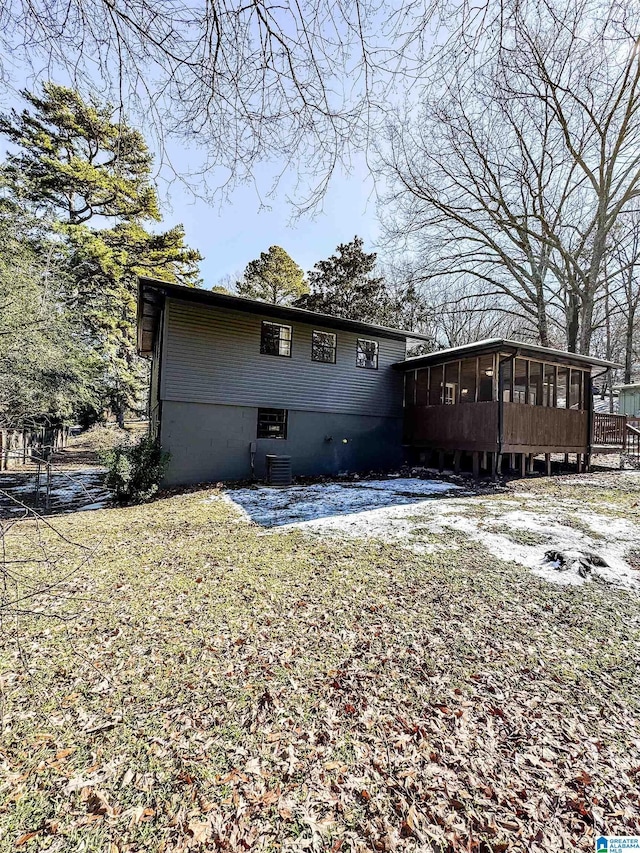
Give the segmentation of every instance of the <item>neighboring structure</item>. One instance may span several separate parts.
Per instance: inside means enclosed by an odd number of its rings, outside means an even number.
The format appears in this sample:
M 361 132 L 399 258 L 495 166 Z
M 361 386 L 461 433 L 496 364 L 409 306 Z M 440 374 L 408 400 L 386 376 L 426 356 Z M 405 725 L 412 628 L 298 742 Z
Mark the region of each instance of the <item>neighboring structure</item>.
M 290 455 L 294 475 L 334 475 L 342 471 L 379 470 L 397 467 L 402 461 L 402 376 L 392 365 L 405 358 L 407 338 L 425 339 L 419 335 L 307 311 L 141 278 L 139 288 L 138 346 L 141 355 L 152 356 L 150 410 L 151 431 L 171 455 L 165 484 L 176 484 L 264 477 L 266 454 Z
M 440 467 L 446 464 L 445 455 L 451 454 L 454 469 L 459 469 L 465 455 L 470 457 L 476 474 L 482 466 L 494 475 L 506 467 L 519 468 L 523 474 L 531 468 L 534 455 L 545 454 L 548 471 L 552 453 L 576 454 L 579 470 L 587 465 L 591 451 L 593 405 L 591 385 L 591 367 L 607 368 L 620 366 L 599 359 L 503 339 L 491 339 L 406 360 L 396 366 L 405 376 L 404 404 L 405 408 L 404 443 L 415 462 L 425 461 L 434 451 L 438 453 Z
M 634 418 L 640 418 L 640 383 L 633 383 L 615 387 L 618 392 L 618 413 L 630 416 Z

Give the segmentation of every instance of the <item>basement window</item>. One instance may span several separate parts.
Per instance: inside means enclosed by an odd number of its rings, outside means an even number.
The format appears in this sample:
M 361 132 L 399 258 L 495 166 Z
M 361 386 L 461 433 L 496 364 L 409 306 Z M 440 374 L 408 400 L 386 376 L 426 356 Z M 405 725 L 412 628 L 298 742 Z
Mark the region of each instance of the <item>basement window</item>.
M 357 339 L 357 353 L 356 364 L 358 367 L 378 370 L 378 342 L 365 339 Z
M 336 334 L 327 332 L 314 330 L 312 333 L 312 361 L 334 364 L 336 363 L 336 358 L 337 338 Z
M 292 327 L 267 321 L 263 321 L 262 323 L 260 353 L 278 356 L 291 357 Z
M 258 408 L 257 434 L 257 438 L 264 438 L 287 439 L 287 428 L 288 412 L 284 409 L 274 409 Z

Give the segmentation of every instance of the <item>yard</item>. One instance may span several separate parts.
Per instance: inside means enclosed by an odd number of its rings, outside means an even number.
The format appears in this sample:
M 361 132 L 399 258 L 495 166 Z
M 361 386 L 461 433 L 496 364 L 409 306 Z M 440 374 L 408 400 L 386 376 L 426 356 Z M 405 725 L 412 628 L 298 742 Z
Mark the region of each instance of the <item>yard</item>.
M 640 713 L 638 582 L 640 563 L 640 476 L 613 472 L 575 477 L 530 480 L 480 492 L 422 480 L 320 485 L 290 490 L 200 490 L 163 496 L 149 505 L 56 515 L 50 527 L 15 521 L 5 537 L 10 558 L 32 558 L 34 541 L 55 564 L 34 561 L 29 568 L 50 582 L 61 578 L 48 597 L 26 602 L 48 614 L 4 621 L 0 850 L 96 851 L 271 850 L 531 851 L 592 850 L 595 833 L 640 834 Z M 544 553 L 557 548 L 598 554 L 608 566 L 561 571 Z

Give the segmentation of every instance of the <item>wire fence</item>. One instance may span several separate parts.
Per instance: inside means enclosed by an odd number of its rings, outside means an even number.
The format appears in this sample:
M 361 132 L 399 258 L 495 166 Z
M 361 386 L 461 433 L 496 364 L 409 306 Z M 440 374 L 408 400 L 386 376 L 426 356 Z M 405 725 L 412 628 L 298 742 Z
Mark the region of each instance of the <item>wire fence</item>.
M 102 501 L 108 497 L 101 483 L 101 473 L 91 472 L 94 479 L 88 480 L 86 471 L 67 471 L 53 461 L 51 452 L 39 457 L 31 449 L 27 458 L 23 458 L 21 449 L 6 451 L 9 467 L 0 474 L 0 632 L 19 638 L 19 625 L 24 618 L 73 618 L 73 588 L 78 573 L 88 568 L 101 542 L 84 541 L 84 535 L 70 534 L 61 517 L 55 515 L 56 511 L 69 512 L 98 505 L 96 498 L 98 489 Z

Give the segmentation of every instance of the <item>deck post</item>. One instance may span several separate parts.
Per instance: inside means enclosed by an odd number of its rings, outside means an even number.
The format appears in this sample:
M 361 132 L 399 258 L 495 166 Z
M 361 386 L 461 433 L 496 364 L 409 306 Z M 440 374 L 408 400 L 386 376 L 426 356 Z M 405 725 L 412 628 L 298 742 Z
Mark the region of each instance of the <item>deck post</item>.
M 547 476 L 551 476 L 551 454 L 549 453 L 545 453 L 545 457 L 546 473 Z
M 438 451 L 438 468 L 440 474 L 444 471 L 444 463 L 445 455 L 443 450 Z
M 526 454 L 521 452 L 520 457 L 520 473 L 522 478 L 526 478 Z
M 586 473 L 590 472 L 591 468 L 591 456 L 590 454 L 586 454 L 584 458 L 584 469 L 585 473 Z
M 482 454 L 482 458 L 481 467 L 486 471 L 488 467 L 487 460 L 487 452 L 483 450 Z
M 502 454 L 495 452 L 497 453 L 492 454 L 493 456 L 492 474 L 492 478 L 495 482 L 497 480 L 501 472 L 502 458 Z
M 516 454 L 514 453 L 510 453 L 509 456 L 509 467 L 511 471 L 515 471 L 516 469 Z
M 576 470 L 578 474 L 582 473 L 582 456 L 580 453 L 576 453 Z
M 474 480 L 479 479 L 480 459 L 480 455 L 478 451 L 474 451 L 472 455 L 473 475 Z
M 461 465 L 461 451 L 457 450 L 454 453 L 454 473 L 459 474 Z

